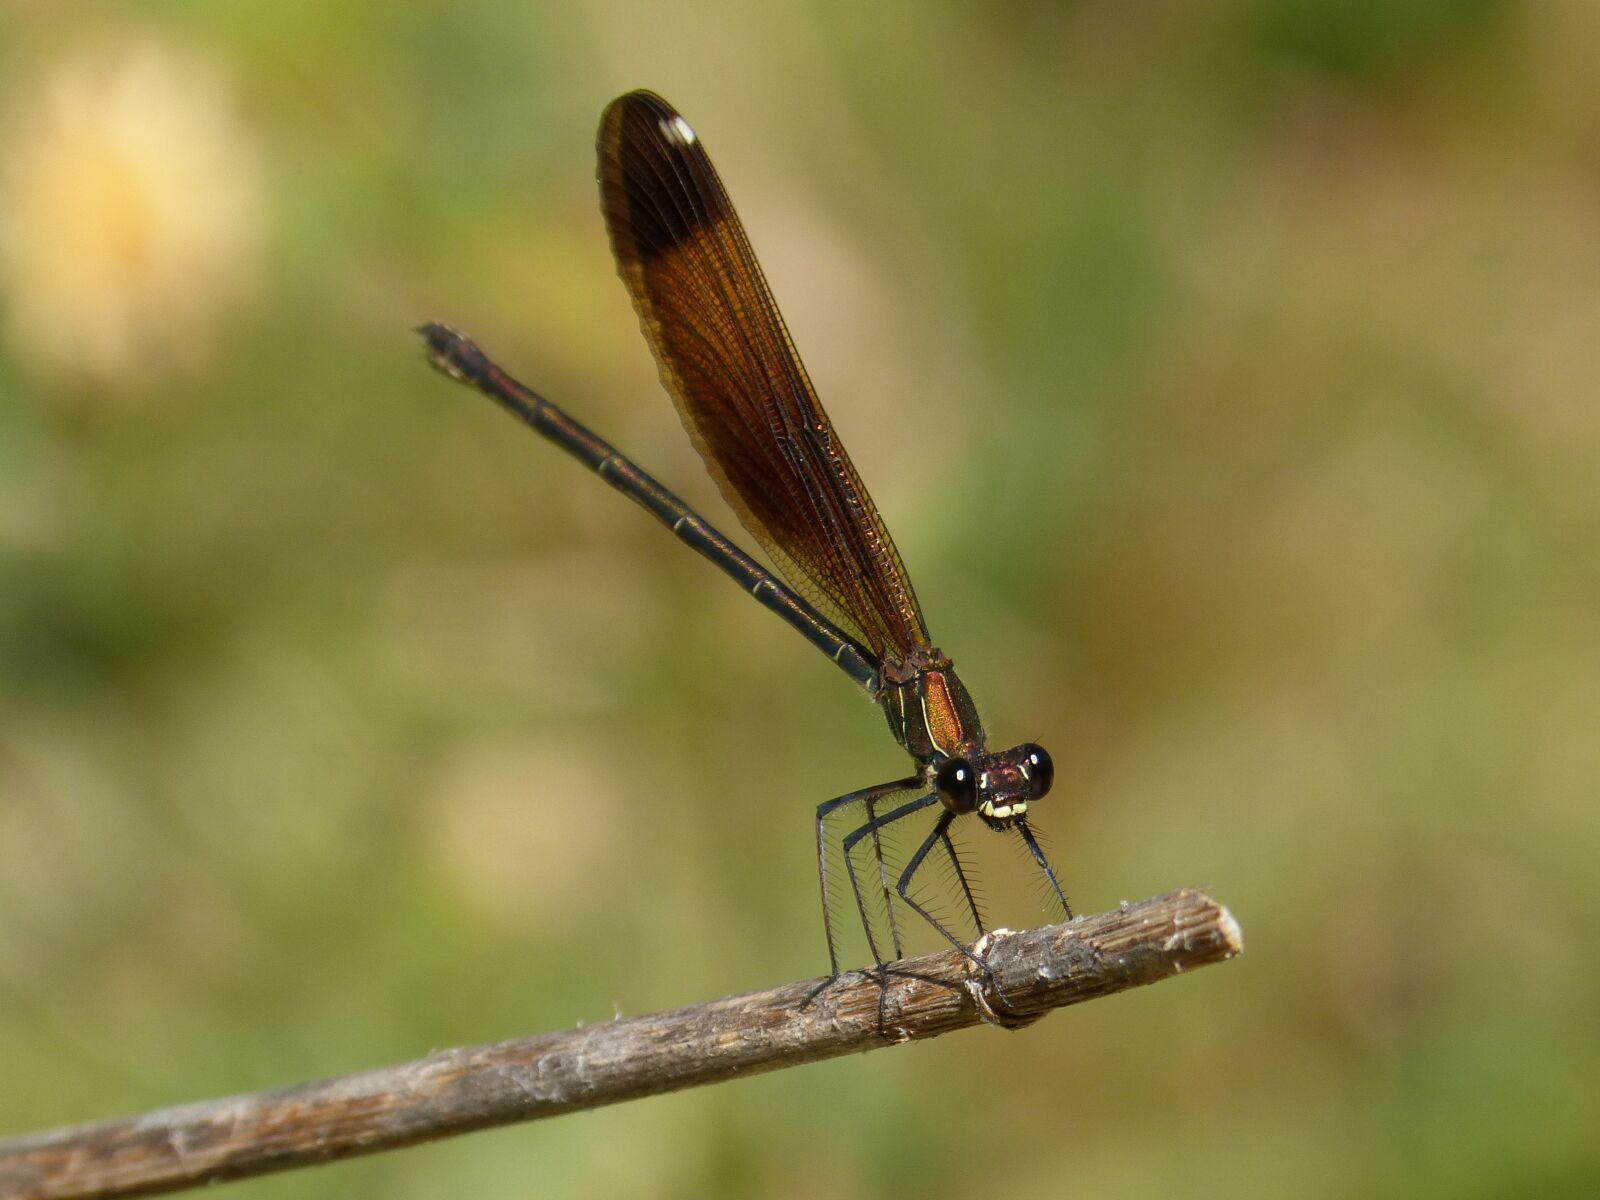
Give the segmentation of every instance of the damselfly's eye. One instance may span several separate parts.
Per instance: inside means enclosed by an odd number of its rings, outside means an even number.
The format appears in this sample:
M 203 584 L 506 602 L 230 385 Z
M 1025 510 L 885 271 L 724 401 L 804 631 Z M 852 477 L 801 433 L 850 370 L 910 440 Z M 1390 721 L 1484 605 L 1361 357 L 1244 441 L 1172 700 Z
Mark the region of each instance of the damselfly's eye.
M 938 768 L 935 779 L 936 787 L 945 805 L 952 811 L 958 813 L 970 813 L 975 809 L 977 794 L 977 784 L 976 773 L 968 761 L 962 758 L 952 758 L 947 760 Z
M 1044 748 L 1035 744 L 1026 744 L 1021 748 L 1032 799 L 1038 799 L 1050 791 L 1054 777 L 1054 769 L 1052 759 Z

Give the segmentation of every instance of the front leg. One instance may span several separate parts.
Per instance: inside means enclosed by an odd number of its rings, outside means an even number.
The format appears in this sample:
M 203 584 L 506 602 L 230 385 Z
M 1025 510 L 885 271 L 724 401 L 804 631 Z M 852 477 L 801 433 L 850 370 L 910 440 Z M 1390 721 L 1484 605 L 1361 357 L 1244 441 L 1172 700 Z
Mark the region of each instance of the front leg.
M 981 910 L 971 882 L 947 828 L 939 839 L 942 844 L 969 911 L 974 921 L 977 936 L 981 938 L 986 932 Z
M 1061 888 L 1054 872 L 1027 821 L 1019 819 L 1016 825 L 1022 839 L 1046 877 L 1064 912 L 1067 919 L 1071 920 L 1073 916 L 1072 910 Z
M 927 909 L 910 895 L 909 886 L 915 874 L 932 848 L 947 838 L 949 827 L 956 814 L 946 810 L 936 823 L 934 828 L 923 841 L 900 875 L 896 888 L 898 894 L 903 901 L 920 915 L 955 947 L 960 950 L 988 976 L 992 974 L 986 964 L 972 952 L 970 948 Z

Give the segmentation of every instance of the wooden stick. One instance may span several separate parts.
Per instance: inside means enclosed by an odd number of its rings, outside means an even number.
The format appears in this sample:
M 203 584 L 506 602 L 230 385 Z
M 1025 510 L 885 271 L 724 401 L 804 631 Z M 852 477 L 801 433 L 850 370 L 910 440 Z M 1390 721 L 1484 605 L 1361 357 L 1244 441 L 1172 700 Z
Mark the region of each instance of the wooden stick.
M 1200 891 L 1185 890 L 1027 933 L 991 933 L 974 948 L 993 971 L 989 980 L 956 950 L 895 963 L 884 986 L 875 975 L 849 974 L 807 999 L 821 981 L 812 980 L 647 1016 L 619 1020 L 487 1046 L 442 1051 L 403 1065 L 0 1141 L 0 1197 L 33 1200 L 144 1195 L 332 1161 L 488 1127 L 546 1117 L 928 1037 L 981 1023 L 1021 1026 L 1056 1008 L 1135 987 L 1234 956 L 1242 949 L 1240 930 L 1229 912 Z

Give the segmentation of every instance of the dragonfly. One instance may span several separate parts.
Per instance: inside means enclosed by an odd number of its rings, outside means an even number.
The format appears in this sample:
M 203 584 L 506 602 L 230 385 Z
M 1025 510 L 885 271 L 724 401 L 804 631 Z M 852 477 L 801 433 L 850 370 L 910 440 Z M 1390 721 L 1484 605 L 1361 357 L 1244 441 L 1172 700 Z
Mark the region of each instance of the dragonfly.
M 476 388 L 637 503 L 819 649 L 876 703 L 914 766 L 910 774 L 826 800 L 815 809 L 816 852 L 831 981 L 841 976 L 834 893 L 847 883 L 879 973 L 888 971 L 877 906 L 888 910 L 888 940 L 895 959 L 904 957 L 895 897 L 987 973 L 987 966 L 916 888 L 919 875 L 937 861 L 953 874 L 957 902 L 981 935 L 986 931 L 978 899 L 950 831 L 963 816 L 1021 840 L 1067 918 L 1072 911 L 1030 821 L 1031 807 L 1051 790 L 1055 770 L 1049 752 L 1033 742 L 992 750 L 974 702 L 947 655 L 932 643 L 914 588 L 888 530 L 816 394 L 729 197 L 697 132 L 664 98 L 641 89 L 619 97 L 604 110 L 597 141 L 600 206 L 615 259 L 667 391 L 723 497 L 778 570 L 768 570 L 650 475 L 556 405 L 513 378 L 458 329 L 436 322 L 419 327 L 429 361 L 447 376 Z M 887 835 L 907 827 L 919 834 L 908 858 L 889 867 L 883 846 Z M 846 881 L 829 868 L 830 820 L 845 829 L 840 845 Z M 912 818 L 930 812 L 934 817 L 926 834 Z

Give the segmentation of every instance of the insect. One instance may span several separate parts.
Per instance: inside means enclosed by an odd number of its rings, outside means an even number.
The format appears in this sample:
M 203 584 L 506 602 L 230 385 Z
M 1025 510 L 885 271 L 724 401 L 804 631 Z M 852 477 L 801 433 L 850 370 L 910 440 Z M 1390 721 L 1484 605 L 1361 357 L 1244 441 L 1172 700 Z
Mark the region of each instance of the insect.
M 1029 823 L 1030 807 L 1050 791 L 1054 772 L 1050 754 L 1034 743 L 991 751 L 976 706 L 947 656 L 932 644 L 919 603 L 891 537 L 814 391 L 737 216 L 697 133 L 673 107 L 650 91 L 634 91 L 610 103 L 603 116 L 597 144 L 601 204 L 616 262 L 683 423 L 726 499 L 778 568 L 781 581 L 604 440 L 504 372 L 464 335 L 439 323 L 420 327 L 431 363 L 454 379 L 473 385 L 639 504 L 827 655 L 880 706 L 893 736 L 915 762 L 912 774 L 828 800 L 816 809 L 817 856 L 831 979 L 840 975 L 829 861 L 828 821 L 837 814 L 855 817 L 841 844 L 849 887 L 880 973 L 886 962 L 870 908 L 881 894 L 895 958 L 903 955 L 890 892 L 980 965 L 959 935 L 912 892 L 919 871 L 942 858 L 957 880 L 960 902 L 982 934 L 983 917 L 949 832 L 956 819 L 973 814 L 988 828 L 1020 837 L 1068 917 L 1071 909 Z M 896 874 L 885 865 L 884 832 L 931 809 L 936 817 Z M 877 869 L 865 880 L 854 859 L 863 843 Z

